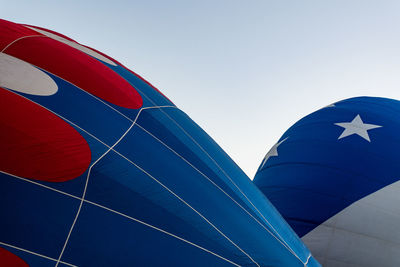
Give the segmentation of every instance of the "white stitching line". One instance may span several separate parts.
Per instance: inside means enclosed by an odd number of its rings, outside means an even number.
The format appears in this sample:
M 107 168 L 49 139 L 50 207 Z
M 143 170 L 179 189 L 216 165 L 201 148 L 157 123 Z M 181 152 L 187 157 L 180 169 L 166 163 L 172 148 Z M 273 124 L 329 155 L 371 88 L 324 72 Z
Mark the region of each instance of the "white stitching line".
M 0 242 L 0 246 L 1 245 L 8 247 L 25 252 L 37 256 L 53 261 L 57 261 L 56 259 L 40 254 L 29 250 L 14 246 L 14 245 L 9 244 L 2 242 Z M 61 263 L 72 267 L 78 267 L 78 266 L 65 262 L 61 261 Z
M 166 234 L 176 238 L 184 242 L 194 246 L 212 254 L 236 266 L 241 266 L 211 251 L 183 238 L 159 228 L 135 218 L 107 207 L 99 204 L 76 196 L 54 188 L 45 185 L 37 182 L 33 180 L 21 177 L 2 171 L 0 172 L 6 175 L 26 182 L 31 183 L 36 185 L 47 189 L 73 198 L 78 200 L 82 200 L 86 203 L 105 209 L 112 212 L 116 214 L 132 220 L 139 223 Z M 60 263 L 66 263 L 61 261 L 60 261 Z M 58 261 L 55 258 L 54 261 Z
M 182 159 L 185 162 L 205 178 L 222 192 L 244 211 L 262 227 L 272 236 L 285 247 L 288 249 L 284 243 L 279 238 L 275 236 L 276 235 L 270 231 L 267 227 L 258 220 L 254 216 L 232 197 L 220 187 L 206 175 L 198 169 L 182 156 L 159 139 L 139 124 L 135 124 L 152 137 L 162 144 L 172 152 Z M 114 151 L 117 152 L 118 154 L 118 151 Z
M 23 36 L 16 39 L 11 42 L 3 48 L 0 52 L 1 53 L 2 53 L 9 47 L 13 44 L 22 39 L 28 38 L 31 37 L 46 37 L 42 35 L 29 35 L 27 36 Z
M 133 123 L 132 124 L 126 131 L 112 146 L 108 148 L 108 150 L 104 153 L 89 167 L 85 185 L 82 197 L 77 213 L 75 217 L 72 225 L 68 234 L 62 250 L 60 254 L 57 262 L 55 266 L 56 267 L 57 267 L 61 259 L 68 242 L 71 234 L 73 230 L 80 213 L 84 200 L 86 194 L 87 186 L 89 181 L 91 170 L 96 163 L 98 162 L 116 146 L 126 135 L 132 128 L 135 124 L 137 119 L 141 113 L 142 109 L 140 109 Z
M 13 177 L 20 180 L 34 184 L 40 186 L 49 190 L 57 192 L 61 194 L 63 194 L 76 199 L 79 200 L 81 200 L 82 199 L 76 196 L 65 192 L 51 187 L 45 185 L 37 182 L 33 180 L 17 176 L 0 170 L 0 174 L 1 173 L 5 175 Z

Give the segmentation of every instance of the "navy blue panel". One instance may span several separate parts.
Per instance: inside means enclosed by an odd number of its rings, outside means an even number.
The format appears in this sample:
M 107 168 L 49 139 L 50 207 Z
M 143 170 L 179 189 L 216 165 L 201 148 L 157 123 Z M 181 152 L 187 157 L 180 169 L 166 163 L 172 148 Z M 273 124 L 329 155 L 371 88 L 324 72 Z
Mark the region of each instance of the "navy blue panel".
M 0 224 L 0 241 L 4 243 L 12 245 L 54 258 L 57 258 L 60 253 L 78 208 L 79 200 L 73 198 L 28 182 L 12 177 L 6 175 L 0 174 L 0 210 L 3 215 Z
M 327 107 L 311 114 L 302 119 L 285 132 L 280 140 L 287 139 L 278 146 L 278 156 L 270 157 L 266 163 L 260 166 L 254 181 L 281 213 L 301 237 L 326 220 L 333 216 L 356 201 L 398 180 L 400 171 L 398 161 L 400 122 L 400 102 L 394 100 L 379 98 L 360 97 L 346 100 L 336 103 L 334 107 Z M 358 114 L 364 123 L 382 126 L 368 131 L 370 142 L 356 134 L 338 139 L 345 129 L 334 123 L 351 122 Z
M 172 266 L 232 266 L 232 265 L 211 254 L 168 235 L 144 225 L 133 221 L 98 207 L 85 203 L 83 207 L 78 221 L 62 259 L 67 262 L 80 266 L 163 266 L 167 265 Z

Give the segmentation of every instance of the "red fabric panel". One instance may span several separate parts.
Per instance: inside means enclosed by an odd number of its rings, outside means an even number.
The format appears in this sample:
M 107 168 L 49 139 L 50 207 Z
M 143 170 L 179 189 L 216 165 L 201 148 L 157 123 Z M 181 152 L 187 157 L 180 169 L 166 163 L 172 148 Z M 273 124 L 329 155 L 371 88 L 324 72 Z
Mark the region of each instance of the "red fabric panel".
M 68 81 L 86 91 L 102 99 L 119 106 L 127 108 L 136 109 L 140 108 L 143 102 L 140 95 L 128 82 L 115 72 L 102 63 L 88 55 L 70 46 L 47 37 L 34 37 L 23 39 L 15 43 L 4 51 L 6 53 L 30 63 L 54 74 Z
M 89 166 L 91 159 L 91 152 L 89 146 L 86 141 L 73 127 L 63 120 L 49 111 L 38 105 L 18 95 L 4 89 L 0 87 L 0 170 L 18 176 L 38 180 L 53 182 L 63 182 L 77 177 L 83 174 Z
M 23 26 L 15 23 L 0 19 L 0 51 L 1 51 L 9 44 L 15 40 L 24 36 L 37 35 L 43 35 L 38 33 L 37 32 Z
M 29 265 L 19 257 L 5 249 L 1 247 L 0 248 L 0 266 L 9 267 L 29 267 Z

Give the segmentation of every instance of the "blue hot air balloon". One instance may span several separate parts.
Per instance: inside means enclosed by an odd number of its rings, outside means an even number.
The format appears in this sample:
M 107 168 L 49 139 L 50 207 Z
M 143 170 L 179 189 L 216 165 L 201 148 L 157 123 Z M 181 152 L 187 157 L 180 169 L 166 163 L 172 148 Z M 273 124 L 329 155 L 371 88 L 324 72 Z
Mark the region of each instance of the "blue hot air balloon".
M 148 82 L 113 59 L 58 33 L 38 27 L 0 20 L 0 209 L 2 216 L 0 223 L 0 265 L 37 266 L 296 266 L 319 266 L 308 250 L 275 209 L 237 166 L 206 133 L 168 99 Z
M 400 182 L 400 141 L 400 101 L 374 97 L 358 97 L 341 101 L 321 109 L 303 118 L 286 131 L 274 147 L 267 153 L 256 174 L 254 182 L 274 205 L 310 249 L 323 266 L 366 267 L 371 266 L 400 266 Z

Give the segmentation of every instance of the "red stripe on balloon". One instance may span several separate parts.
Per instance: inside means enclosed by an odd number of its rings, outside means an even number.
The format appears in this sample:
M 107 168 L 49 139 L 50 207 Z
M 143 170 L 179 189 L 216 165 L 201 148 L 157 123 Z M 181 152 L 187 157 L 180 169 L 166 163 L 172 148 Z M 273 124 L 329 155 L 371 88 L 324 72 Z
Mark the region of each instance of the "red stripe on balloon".
M 68 81 L 82 89 L 102 99 L 118 106 L 134 109 L 140 108 L 143 103 L 140 95 L 128 82 L 115 72 L 94 58 L 70 46 L 50 38 L 44 37 L 31 37 L 33 38 L 22 39 L 11 46 L 4 51 L 6 53 L 30 63 L 54 74 Z
M 73 179 L 83 174 L 89 166 L 91 159 L 91 153 L 90 148 L 85 139 L 70 125 L 60 118 L 44 108 L 20 96 L 0 87 L 0 170 L 13 175 L 26 178 L 51 182 L 61 182 Z
M 11 43 L 19 38 L 26 36 L 37 35 L 43 35 L 37 32 L 18 24 L 14 23 L 4 20 L 0 19 L 0 51 L 1 51 Z

